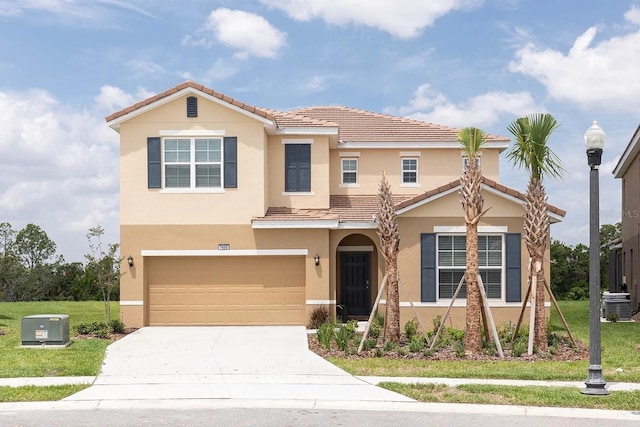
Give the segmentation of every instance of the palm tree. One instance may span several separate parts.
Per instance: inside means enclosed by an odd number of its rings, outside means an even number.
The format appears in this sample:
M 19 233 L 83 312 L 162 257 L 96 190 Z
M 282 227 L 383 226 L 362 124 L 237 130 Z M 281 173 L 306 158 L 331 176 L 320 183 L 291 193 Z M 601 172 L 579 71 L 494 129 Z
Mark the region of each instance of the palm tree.
M 550 224 L 547 208 L 547 198 L 543 183 L 543 177 L 561 178 L 563 170 L 561 161 L 548 145 L 548 140 L 550 136 L 558 126 L 556 119 L 550 114 L 537 113 L 518 119 L 509 125 L 508 130 L 515 136 L 515 144 L 507 154 L 507 158 L 517 167 L 524 167 L 529 173 L 529 181 L 525 196 L 524 211 L 524 223 L 523 227 L 525 243 L 530 257 L 530 267 L 529 276 L 531 280 L 532 292 L 535 298 L 534 343 L 540 351 L 546 352 L 548 348 L 546 334 L 546 320 L 544 308 L 545 294 L 544 256 L 549 238 L 549 228 Z
M 479 160 L 479 155 L 487 136 L 482 130 L 472 127 L 466 127 L 459 132 L 458 137 L 466 160 L 460 181 L 461 187 L 460 196 L 466 223 L 466 280 L 467 300 L 466 315 L 465 350 L 466 354 L 478 354 L 482 352 L 481 331 L 482 301 L 480 294 L 478 279 L 479 270 L 478 251 L 478 222 L 483 214 L 484 199 L 481 193 L 482 176 Z
M 383 172 L 379 187 L 378 195 L 379 197 L 379 205 L 376 217 L 378 232 L 382 254 L 384 258 L 387 278 L 387 290 L 385 324 L 384 336 L 385 342 L 391 342 L 398 343 L 400 339 L 399 286 L 399 280 L 397 263 L 399 248 L 399 235 L 397 219 L 391 189 L 386 177 Z

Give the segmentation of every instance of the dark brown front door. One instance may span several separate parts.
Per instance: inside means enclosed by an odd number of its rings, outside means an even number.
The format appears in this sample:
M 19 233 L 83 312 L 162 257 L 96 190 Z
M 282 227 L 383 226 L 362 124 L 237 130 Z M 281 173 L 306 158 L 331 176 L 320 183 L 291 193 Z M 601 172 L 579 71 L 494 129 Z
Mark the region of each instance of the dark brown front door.
M 368 316 L 370 313 L 370 253 L 341 252 L 341 305 L 346 306 L 347 316 Z

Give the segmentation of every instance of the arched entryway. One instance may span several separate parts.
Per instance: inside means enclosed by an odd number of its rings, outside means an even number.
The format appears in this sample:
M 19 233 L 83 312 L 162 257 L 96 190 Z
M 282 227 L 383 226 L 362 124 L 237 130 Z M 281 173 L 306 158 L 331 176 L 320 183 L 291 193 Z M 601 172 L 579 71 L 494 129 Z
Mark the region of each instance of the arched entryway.
M 377 292 L 378 284 L 378 273 L 377 250 L 375 244 L 371 238 L 362 234 L 352 234 L 343 238 L 338 245 L 336 254 L 337 314 L 342 320 L 353 319 L 367 319 L 370 313 L 373 301 Z

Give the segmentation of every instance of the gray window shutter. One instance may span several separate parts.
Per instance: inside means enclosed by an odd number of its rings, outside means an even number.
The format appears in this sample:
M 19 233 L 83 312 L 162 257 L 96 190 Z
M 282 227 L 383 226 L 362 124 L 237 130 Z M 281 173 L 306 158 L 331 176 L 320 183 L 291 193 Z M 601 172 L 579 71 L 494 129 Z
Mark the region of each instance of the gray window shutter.
M 237 188 L 237 137 L 224 137 L 224 188 Z
M 505 235 L 506 261 L 506 302 L 521 302 L 521 233 L 508 233 Z
M 436 233 L 423 233 L 421 236 L 421 302 L 436 302 Z
M 299 181 L 299 191 L 311 191 L 310 165 L 311 159 L 311 144 L 302 144 L 298 146 L 298 159 Z
M 147 140 L 148 173 L 148 188 L 161 188 L 161 137 L 148 137 Z

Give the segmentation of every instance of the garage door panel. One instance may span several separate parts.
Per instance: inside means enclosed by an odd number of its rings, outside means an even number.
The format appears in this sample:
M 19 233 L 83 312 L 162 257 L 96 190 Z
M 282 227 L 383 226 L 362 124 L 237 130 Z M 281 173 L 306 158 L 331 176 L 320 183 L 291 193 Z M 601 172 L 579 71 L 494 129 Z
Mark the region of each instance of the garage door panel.
M 305 324 L 305 276 L 304 257 L 275 256 L 271 257 L 229 257 L 219 258 L 203 257 L 181 258 L 157 257 L 145 259 L 148 288 L 148 324 L 153 325 L 224 325 Z

